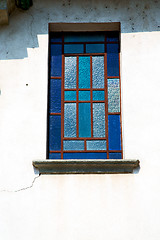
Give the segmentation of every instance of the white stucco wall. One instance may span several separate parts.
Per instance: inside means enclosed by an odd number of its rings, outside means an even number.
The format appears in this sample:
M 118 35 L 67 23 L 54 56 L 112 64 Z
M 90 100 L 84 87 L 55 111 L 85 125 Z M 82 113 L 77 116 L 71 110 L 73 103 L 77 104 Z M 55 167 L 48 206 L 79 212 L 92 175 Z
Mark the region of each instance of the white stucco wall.
M 159 66 L 160 58 L 160 20 L 159 13 L 160 3 L 156 1 L 116 1 L 108 1 L 70 0 L 66 1 L 58 0 L 53 1 L 49 0 L 42 1 L 34 0 L 34 5 L 28 11 L 16 10 L 10 17 L 10 25 L 0 27 L 0 87 L 1 91 L 0 102 L 0 238 L 4 240 L 53 239 L 84 240 L 102 240 L 106 239 L 113 240 L 143 240 L 160 240 L 159 220 L 160 212 L 160 195 L 159 191 L 160 179 L 159 169 L 160 165 L 160 127 L 159 123 L 160 111 L 159 82 L 160 70 Z M 124 158 L 137 159 L 141 161 L 141 170 L 133 174 L 105 175 L 51 175 L 38 177 L 32 166 L 32 160 L 46 158 L 46 127 L 47 96 L 48 22 L 121 22 L 121 70 L 122 92 L 123 131 Z

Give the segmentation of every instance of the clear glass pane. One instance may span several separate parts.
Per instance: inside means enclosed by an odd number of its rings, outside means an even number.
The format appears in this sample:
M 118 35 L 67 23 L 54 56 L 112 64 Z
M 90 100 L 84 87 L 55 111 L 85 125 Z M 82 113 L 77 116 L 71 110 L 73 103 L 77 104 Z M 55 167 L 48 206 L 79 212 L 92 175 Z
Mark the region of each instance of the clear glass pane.
M 82 44 L 65 44 L 64 47 L 64 53 L 66 54 L 69 53 L 67 54 L 72 53 L 84 53 L 84 45 Z
M 64 94 L 64 100 L 67 101 L 76 101 L 76 91 L 65 91 Z
M 93 137 L 105 137 L 105 104 L 103 103 L 93 103 Z
M 90 91 L 79 91 L 79 100 L 82 101 L 89 101 L 90 99 Z
M 90 141 L 86 141 L 87 146 L 87 150 L 106 150 L 106 141 L 104 140 L 88 140 Z
M 105 100 L 105 98 L 104 91 L 93 91 L 93 99 L 94 101 L 98 100 L 101 101 Z
M 92 59 L 92 74 L 93 88 L 104 88 L 104 57 L 102 56 L 93 56 Z
M 105 45 L 103 44 L 86 44 L 86 53 L 104 53 L 105 47 Z
M 108 79 L 108 112 L 120 112 L 120 92 L 119 79 Z
M 79 137 L 91 137 L 91 104 L 89 103 L 79 103 Z
M 63 143 L 63 149 L 65 150 L 69 150 L 67 151 L 72 150 L 74 151 L 75 150 L 84 150 L 84 141 L 74 140 L 75 141 L 71 140 L 64 140 Z
M 79 88 L 90 88 L 90 57 L 85 57 L 81 56 L 83 57 L 79 57 Z
M 76 75 L 77 77 L 76 73 L 77 69 L 76 71 L 77 62 L 76 57 L 65 57 L 65 89 L 71 89 L 76 88 Z
M 64 40 L 64 42 L 96 42 L 105 41 L 105 34 L 101 32 L 96 33 L 94 32 L 88 32 L 90 33 L 84 32 L 80 32 L 78 33 L 65 33 Z
M 76 103 L 65 103 L 64 106 L 64 137 L 76 137 L 76 124 L 77 126 L 76 121 Z

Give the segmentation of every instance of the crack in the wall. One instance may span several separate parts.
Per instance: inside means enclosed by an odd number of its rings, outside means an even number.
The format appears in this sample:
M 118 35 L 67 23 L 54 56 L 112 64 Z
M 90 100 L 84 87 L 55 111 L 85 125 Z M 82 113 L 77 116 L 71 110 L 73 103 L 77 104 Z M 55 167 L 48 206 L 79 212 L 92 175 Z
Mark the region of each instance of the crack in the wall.
M 5 190 L 7 189 L 0 190 L 0 192 L 3 192 L 14 193 L 22 191 L 29 189 L 31 189 L 33 186 L 37 178 L 38 179 L 39 178 L 41 174 L 37 175 L 39 176 L 34 177 L 34 178 L 30 186 L 29 186 L 15 190 Z

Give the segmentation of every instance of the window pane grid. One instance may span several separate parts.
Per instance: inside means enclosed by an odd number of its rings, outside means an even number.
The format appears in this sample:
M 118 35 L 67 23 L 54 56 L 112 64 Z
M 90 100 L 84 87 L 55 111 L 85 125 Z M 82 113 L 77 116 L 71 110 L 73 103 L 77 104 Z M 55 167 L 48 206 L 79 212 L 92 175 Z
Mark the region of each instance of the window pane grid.
M 114 115 L 119 115 L 120 123 L 121 123 L 121 103 L 119 109 L 113 110 L 108 112 L 108 79 L 119 79 L 119 86 L 121 85 L 120 81 L 119 62 L 119 54 L 117 53 L 113 54 L 114 58 L 118 54 L 118 67 L 115 72 L 116 74 L 111 75 L 110 72 L 113 72 L 113 69 L 108 72 L 110 65 L 107 69 L 107 62 L 108 58 L 106 50 L 108 45 L 110 46 L 114 44 L 116 45 L 118 41 L 114 39 L 116 41 L 109 40 L 105 34 L 105 41 L 91 41 L 83 42 L 79 41 L 75 42 L 65 42 L 66 45 L 75 44 L 81 44 L 85 47 L 83 47 L 83 53 L 68 53 L 64 55 L 64 37 L 61 33 L 62 38 L 62 42 L 58 40 L 52 41 L 50 45 L 62 45 L 62 64 L 60 70 L 55 69 L 55 76 L 52 70 L 50 72 L 50 79 L 60 79 L 62 82 L 61 87 L 62 85 L 61 94 L 61 112 L 52 112 L 52 110 L 49 110 L 49 115 L 58 116 L 62 116 L 61 121 L 61 150 L 56 150 L 49 148 L 49 153 L 61 153 L 61 158 L 63 158 L 63 152 L 87 152 L 103 152 L 107 153 L 107 158 L 113 157 L 117 156 L 117 158 L 122 157 L 122 152 L 121 148 L 115 150 L 110 148 L 108 138 L 109 138 L 108 133 L 109 122 L 108 121 L 108 117 Z M 76 137 L 72 138 L 68 137 L 64 137 L 64 106 L 69 103 L 72 104 L 76 103 Z M 105 110 L 105 137 L 101 137 L 99 138 L 93 137 L 93 104 L 104 104 Z M 90 104 L 88 105 L 80 105 L 81 106 L 90 106 L 91 124 L 91 136 L 87 138 L 88 137 L 80 137 L 79 134 L 79 104 Z M 98 56 L 104 56 L 104 88 L 93 88 L 93 80 L 92 69 L 93 57 Z M 77 66 L 76 67 L 76 88 L 64 88 L 65 70 L 65 57 L 72 57 L 70 56 L 76 57 Z M 79 88 L 79 57 L 84 56 L 88 56 L 90 59 L 90 88 Z M 80 140 L 84 142 L 84 149 L 76 150 L 67 150 L 63 149 L 64 140 L 69 141 L 73 140 L 72 144 L 73 143 Z M 95 43 L 96 44 L 104 44 L 105 48 L 105 53 L 86 53 L 86 45 L 91 43 L 93 47 Z M 72 100 L 64 100 L 64 92 L 76 91 L 76 99 Z M 103 93 L 99 93 L 100 99 L 96 100 L 93 96 L 93 91 L 104 91 L 104 100 L 102 94 Z M 116 90 L 114 90 L 112 85 L 111 89 L 113 93 L 111 97 L 111 103 L 114 102 L 116 106 L 117 99 L 113 97 Z M 86 97 L 87 95 L 79 91 L 90 91 L 90 99 Z M 91 150 L 87 149 L 91 141 L 98 141 L 91 145 Z M 95 146 L 99 146 L 100 149 L 94 150 Z M 122 136 L 120 131 L 121 145 L 122 145 Z M 60 57 L 56 57 L 60 63 Z M 50 98 L 52 93 L 49 93 L 49 100 Z M 106 150 L 104 144 L 106 141 Z M 61 69 L 62 75 L 59 74 Z M 103 146 L 99 145 L 101 142 Z M 120 125 L 120 130 L 121 132 L 121 124 Z M 121 99 L 117 100 L 121 102 Z M 52 62 L 55 64 L 55 61 Z M 121 95 L 121 88 L 120 93 Z M 112 49 L 111 52 L 112 55 Z

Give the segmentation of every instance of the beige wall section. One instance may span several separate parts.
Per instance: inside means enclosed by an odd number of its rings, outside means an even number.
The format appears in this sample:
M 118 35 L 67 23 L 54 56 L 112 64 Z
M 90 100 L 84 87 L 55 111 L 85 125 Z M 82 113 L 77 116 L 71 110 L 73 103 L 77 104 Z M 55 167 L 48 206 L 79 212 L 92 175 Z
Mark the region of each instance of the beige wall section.
M 0 235 L 3 240 L 32 239 L 44 240 L 48 239 L 89 240 L 102 240 L 106 239 L 113 240 L 151 240 L 160 240 L 159 220 L 160 210 L 160 195 L 159 191 L 160 181 L 159 169 L 160 165 L 160 130 L 159 123 L 160 111 L 159 82 L 160 70 L 159 66 L 160 58 L 160 38 L 159 11 L 160 5 L 159 1 L 104 1 L 92 1 L 86 0 L 76 1 L 48 0 L 42 1 L 34 0 L 34 5 L 27 11 L 17 10 L 10 16 L 10 25 L 0 27 L 0 87 L 1 91 L 0 100 L 0 213 Z M 123 133 L 124 158 L 141 159 L 141 169 L 139 173 L 124 175 L 89 175 L 37 176 L 32 167 L 32 160 L 46 158 L 46 127 L 47 93 L 48 22 L 121 22 L 121 65 L 122 87 Z

